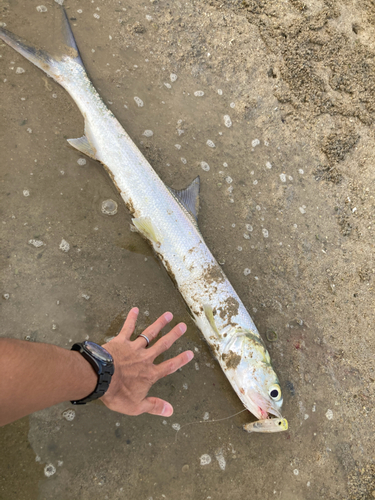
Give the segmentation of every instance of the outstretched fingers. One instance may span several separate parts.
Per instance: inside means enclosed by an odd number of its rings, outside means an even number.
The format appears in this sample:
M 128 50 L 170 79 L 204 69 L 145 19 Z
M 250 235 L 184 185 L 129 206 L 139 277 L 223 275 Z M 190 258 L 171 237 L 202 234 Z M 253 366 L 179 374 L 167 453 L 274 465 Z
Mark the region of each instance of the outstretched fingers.
M 181 337 L 185 333 L 187 328 L 184 323 L 180 323 L 174 327 L 169 333 L 165 335 L 156 342 L 149 350 L 150 354 L 152 355 L 154 359 L 161 354 L 169 349 L 177 339 Z
M 160 332 L 173 318 L 172 313 L 166 312 L 161 316 L 151 325 L 142 332 L 148 339 L 150 343 L 155 339 Z M 141 347 L 146 347 L 147 343 L 144 337 L 139 337 L 134 340 L 134 345 Z
M 185 351 L 177 356 L 161 363 L 159 365 L 155 365 L 157 378 L 160 379 L 175 372 L 180 368 L 185 365 L 193 359 L 194 355 L 192 351 Z
M 131 309 L 120 332 L 117 337 L 117 339 L 124 341 L 126 340 L 130 340 L 130 338 L 135 329 L 136 324 L 138 315 L 139 313 L 139 309 L 135 307 Z

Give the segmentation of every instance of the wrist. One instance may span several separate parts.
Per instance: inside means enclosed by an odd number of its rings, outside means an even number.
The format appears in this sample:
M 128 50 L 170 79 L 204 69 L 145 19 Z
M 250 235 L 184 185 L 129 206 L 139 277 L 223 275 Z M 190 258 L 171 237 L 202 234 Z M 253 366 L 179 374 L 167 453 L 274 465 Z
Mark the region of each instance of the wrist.
M 71 350 L 80 354 L 91 366 L 96 376 L 96 384 L 93 390 L 82 398 L 70 400 L 72 404 L 77 405 L 85 404 L 101 397 L 106 393 L 111 382 L 112 376 L 114 373 L 114 363 L 111 354 L 103 347 L 91 341 L 85 341 L 81 343 L 76 343 L 72 346 Z
M 79 400 L 86 397 L 95 390 L 98 380 L 98 376 L 88 361 L 77 351 L 68 351 L 72 367 L 72 373 L 74 373 L 75 379 L 80 382 L 73 385 L 66 400 Z

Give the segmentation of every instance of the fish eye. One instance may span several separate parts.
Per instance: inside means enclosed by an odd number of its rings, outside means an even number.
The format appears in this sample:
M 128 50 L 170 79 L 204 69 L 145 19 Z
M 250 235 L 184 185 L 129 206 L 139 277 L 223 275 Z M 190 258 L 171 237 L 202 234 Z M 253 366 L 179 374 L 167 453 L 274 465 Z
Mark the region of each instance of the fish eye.
M 279 385 L 278 384 L 274 384 L 276 385 L 271 386 L 269 392 L 270 397 L 275 401 L 279 401 L 281 398 L 281 389 Z

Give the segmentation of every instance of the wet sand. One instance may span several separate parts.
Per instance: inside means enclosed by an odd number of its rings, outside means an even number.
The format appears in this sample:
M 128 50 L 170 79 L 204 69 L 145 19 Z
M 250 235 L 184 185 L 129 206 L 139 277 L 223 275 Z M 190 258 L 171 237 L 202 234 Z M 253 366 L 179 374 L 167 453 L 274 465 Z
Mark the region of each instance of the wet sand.
M 247 412 L 219 422 L 201 421 L 223 419 L 244 409 L 191 319 L 177 290 L 147 244 L 130 229 L 131 218 L 103 166 L 71 149 L 65 139 L 83 135 L 83 118 L 65 90 L 7 46 L 0 44 L 1 299 L 2 335 L 68 347 L 88 337 L 98 343 L 117 333 L 129 309 L 136 304 L 140 309 L 139 331 L 168 309 L 189 326 L 186 335 L 170 350 L 172 355 L 189 348 L 195 351 L 195 361 L 153 387 L 152 393 L 172 402 L 176 413 L 168 419 L 145 415 L 135 418 L 114 414 L 99 403 L 76 409 L 72 420 L 67 402 L 0 429 L 0 499 L 158 499 L 201 500 L 251 499 L 314 500 L 318 498 L 366 500 L 375 496 L 373 428 L 374 368 L 374 171 L 373 167 L 374 17 L 370 2 L 312 1 L 197 2 L 68 0 L 65 4 L 85 66 L 101 96 L 166 184 L 180 190 L 199 174 L 201 179 L 199 226 L 205 239 L 249 311 L 266 342 L 284 394 L 283 413 L 290 423 L 288 432 L 270 435 L 246 435 L 241 426 L 252 418 Z M 2 0 L 0 14 L 6 28 L 47 49 L 59 40 L 55 2 L 45 2 L 46 12 L 37 11 L 37 1 Z M 118 202 L 117 215 L 102 214 L 102 202 L 109 199 Z M 70 245 L 67 253 L 59 248 L 63 239 Z

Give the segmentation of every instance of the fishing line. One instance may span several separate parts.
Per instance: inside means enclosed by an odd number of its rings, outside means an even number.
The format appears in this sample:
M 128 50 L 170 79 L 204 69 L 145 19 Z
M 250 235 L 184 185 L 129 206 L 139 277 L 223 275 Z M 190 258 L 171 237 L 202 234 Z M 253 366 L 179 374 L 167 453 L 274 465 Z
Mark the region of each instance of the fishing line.
M 176 432 L 175 439 L 175 443 L 177 442 L 178 432 L 185 427 L 191 425 L 195 424 L 208 423 L 213 423 L 223 421 L 234 417 L 245 411 L 249 411 L 246 408 L 234 414 L 224 418 L 218 419 L 208 420 L 204 420 L 196 422 L 192 422 L 185 424 L 179 428 Z

